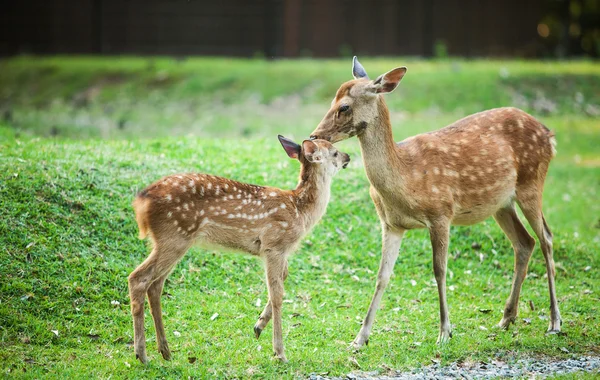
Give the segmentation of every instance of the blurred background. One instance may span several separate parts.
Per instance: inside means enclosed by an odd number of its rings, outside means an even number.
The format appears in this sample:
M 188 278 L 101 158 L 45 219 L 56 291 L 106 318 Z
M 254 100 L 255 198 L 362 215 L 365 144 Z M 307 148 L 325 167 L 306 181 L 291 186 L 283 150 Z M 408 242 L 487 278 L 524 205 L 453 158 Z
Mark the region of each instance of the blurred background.
M 350 78 L 351 56 L 358 55 L 372 77 L 403 64 L 410 70 L 399 91 L 387 98 L 394 113 L 394 122 L 405 134 L 438 128 L 467 114 L 494 107 L 513 105 L 538 115 L 577 115 L 588 119 L 600 116 L 597 60 L 600 53 L 600 0 L 372 0 L 262 0 L 256 1 L 138 0 L 31 0 L 6 2 L 0 15 L 0 119 L 18 131 L 49 136 L 90 137 L 143 137 L 193 135 L 211 137 L 257 137 L 283 133 L 308 134 L 320 120 L 339 85 Z
M 76 53 L 81 54 L 221 55 L 243 57 L 336 57 L 353 55 L 444 57 L 448 55 L 470 57 L 492 56 L 499 57 L 559 57 L 582 56 L 598 57 L 600 53 L 600 0 L 381 0 L 369 1 L 347 0 L 243 0 L 217 1 L 187 0 L 78 0 L 30 0 L 8 2 L 2 6 L 2 25 L 5 30 L 0 40 L 0 54 L 7 55 L 23 53 L 50 54 Z

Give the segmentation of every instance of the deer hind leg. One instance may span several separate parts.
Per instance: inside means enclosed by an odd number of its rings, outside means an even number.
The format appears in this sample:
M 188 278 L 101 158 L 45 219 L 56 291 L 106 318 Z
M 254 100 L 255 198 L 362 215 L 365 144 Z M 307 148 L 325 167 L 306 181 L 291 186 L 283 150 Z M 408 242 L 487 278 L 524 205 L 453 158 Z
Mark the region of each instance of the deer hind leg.
M 433 268 L 438 290 L 440 313 L 440 330 L 437 342 L 439 344 L 447 343 L 452 336 L 446 294 L 446 277 L 449 237 L 449 224 L 443 223 L 434 225 L 430 229 L 430 236 L 433 253 Z
M 271 319 L 272 315 L 272 307 L 271 300 L 269 299 L 264 309 L 259 318 L 254 326 L 254 332 L 257 340 L 266 326 Z M 288 266 L 286 261 L 283 276 L 284 283 L 288 276 Z
M 541 191 L 537 191 L 529 197 L 518 198 L 519 205 L 522 211 L 538 238 L 540 242 L 541 249 L 545 260 L 547 272 L 550 301 L 550 308 L 551 316 L 547 333 L 556 333 L 560 332 L 562 323 L 557 300 L 555 284 L 555 266 L 553 256 L 553 251 L 552 234 L 545 220 L 542 210 Z
M 145 298 L 152 285 L 162 277 L 167 275 L 175 264 L 187 250 L 187 247 L 175 249 L 173 248 L 162 248 L 156 245 L 149 257 L 132 272 L 128 278 L 130 301 L 134 327 L 134 348 L 136 356 L 143 364 L 147 363 L 144 324 L 144 306 Z M 155 306 L 153 315 L 161 310 Z M 160 317 L 160 323 L 162 326 L 162 317 Z M 161 333 L 164 337 L 164 328 Z
M 512 322 L 513 324 L 517 316 L 519 296 L 523 282 L 526 276 L 528 264 L 535 245 L 535 240 L 530 236 L 517 215 L 514 204 L 510 205 L 497 211 L 493 217 L 511 242 L 514 250 L 515 259 L 513 281 L 510 295 L 506 303 L 503 317 L 497 326 L 503 329 L 507 329 Z
M 166 337 L 162 317 L 161 303 L 160 299 L 163 291 L 164 283 L 168 275 L 164 275 L 155 281 L 148 289 L 147 293 L 152 317 L 154 321 L 158 349 L 162 356 L 166 360 L 170 360 L 171 356 Z
M 375 316 L 382 298 L 384 291 L 388 284 L 396 261 L 399 253 L 399 250 L 404 232 L 403 230 L 399 232 L 391 231 L 387 226 L 383 225 L 382 240 L 382 256 L 377 277 L 376 288 L 366 315 L 361 328 L 358 334 L 352 343 L 353 348 L 359 348 L 368 343 L 369 336 L 371 331 Z

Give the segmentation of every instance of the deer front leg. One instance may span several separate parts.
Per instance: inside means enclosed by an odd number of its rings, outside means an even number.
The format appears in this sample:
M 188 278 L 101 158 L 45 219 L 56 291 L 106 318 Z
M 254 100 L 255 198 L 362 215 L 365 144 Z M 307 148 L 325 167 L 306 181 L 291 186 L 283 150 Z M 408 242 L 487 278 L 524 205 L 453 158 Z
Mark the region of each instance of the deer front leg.
M 446 294 L 446 276 L 449 234 L 449 223 L 441 223 L 432 226 L 430 229 L 430 235 L 433 253 L 433 267 L 438 289 L 440 313 L 440 330 L 437 342 L 439 344 L 447 343 L 452 336 Z
M 269 299 L 264 309 L 259 318 L 254 326 L 254 332 L 257 340 L 266 326 L 271 319 L 272 315 L 272 307 L 270 299 Z M 287 280 L 288 274 L 288 265 L 286 260 L 283 276 L 283 281 Z
M 282 253 L 274 253 L 266 257 L 266 273 L 269 298 L 269 302 L 271 306 L 273 322 L 273 344 L 274 354 L 276 358 L 283 362 L 287 362 L 284 351 L 282 332 L 282 317 L 281 312 L 284 290 L 283 283 L 286 260 Z
M 353 348 L 359 348 L 368 343 L 369 336 L 371 331 L 375 316 L 380 304 L 382 296 L 391 276 L 395 262 L 398 256 L 402 238 L 405 231 L 391 231 L 387 226 L 383 225 L 382 240 L 382 256 L 377 278 L 376 289 L 371 301 L 369 308 L 360 330 L 357 336 L 352 343 Z

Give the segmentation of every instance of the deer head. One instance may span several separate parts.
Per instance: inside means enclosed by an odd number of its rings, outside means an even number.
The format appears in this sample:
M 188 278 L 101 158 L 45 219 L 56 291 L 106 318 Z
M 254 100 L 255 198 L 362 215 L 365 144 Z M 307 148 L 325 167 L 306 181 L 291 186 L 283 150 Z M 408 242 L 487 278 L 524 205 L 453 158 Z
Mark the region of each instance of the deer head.
M 322 139 L 334 143 L 361 134 L 379 115 L 378 104 L 381 100 L 379 94 L 390 93 L 396 88 L 406 72 L 406 67 L 399 67 L 379 76 L 375 80 L 370 80 L 365 70 L 355 56 L 353 60 L 352 74 L 355 79 L 345 83 L 339 88 L 328 112 L 311 135 L 311 139 Z
M 346 168 L 350 160 L 349 154 L 338 151 L 330 142 L 323 140 L 304 140 L 301 146 L 291 140 L 279 135 L 278 138 L 284 149 L 290 158 L 298 159 L 304 165 L 308 165 L 315 166 L 323 170 L 326 175 L 333 176 L 342 168 Z

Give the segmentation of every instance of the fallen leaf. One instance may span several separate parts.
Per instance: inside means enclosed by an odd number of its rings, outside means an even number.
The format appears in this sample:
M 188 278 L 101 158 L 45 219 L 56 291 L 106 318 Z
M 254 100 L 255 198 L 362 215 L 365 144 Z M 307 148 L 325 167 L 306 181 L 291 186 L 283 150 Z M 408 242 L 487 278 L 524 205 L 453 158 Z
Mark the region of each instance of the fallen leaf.
M 584 272 L 585 270 L 586 272 L 591 270 L 593 268 L 591 266 L 587 266 L 584 268 Z
M 176 337 L 180 337 L 181 335 L 181 333 L 177 331 L 173 331 L 173 333 Z
M 473 244 L 472 242 L 471 248 L 477 250 L 481 249 L 481 247 L 482 247 L 480 243 L 476 242 L 474 242 Z
M 126 360 L 124 363 L 126 367 L 131 368 L 131 366 Z
M 360 281 L 360 278 L 356 275 L 352 275 L 351 278 L 356 281 L 358 281 L 356 282 Z
M 191 364 L 195 363 L 197 359 L 196 357 L 188 357 L 188 362 Z
M 525 318 L 524 317 L 523 322 L 527 325 L 531 324 L 531 319 L 529 318 Z
M 480 308 L 479 311 L 480 312 L 486 314 L 491 312 L 493 310 L 489 309 L 484 309 Z
M 31 342 L 29 337 L 26 336 L 21 338 L 22 343 L 27 344 L 29 344 Z
M 57 330 L 51 330 L 52 333 L 55 334 L 56 337 L 60 336 L 59 335 L 59 331 Z
M 211 321 L 214 321 L 219 315 L 218 313 L 214 313 L 210 318 Z
M 593 291 L 589 289 L 585 289 L 583 292 L 583 294 L 591 294 Z
M 531 311 L 535 311 L 535 306 L 532 300 L 529 300 L 529 306 L 531 310 Z
M 262 302 L 260 298 L 256 300 L 255 305 L 256 307 L 260 307 Z
M 416 286 L 417 284 L 417 282 L 413 279 L 411 279 L 410 282 L 412 286 Z
M 484 326 L 481 325 L 480 324 L 479 329 L 483 331 L 487 331 L 488 329 Z
M 87 335 L 90 339 L 95 340 L 99 339 L 100 336 L 97 334 L 89 334 Z
M 116 306 L 120 305 L 120 302 L 116 300 L 112 300 L 111 303 L 111 305 Z
M 560 350 L 563 352 L 568 353 L 570 352 L 567 348 L 563 347 L 560 347 Z

